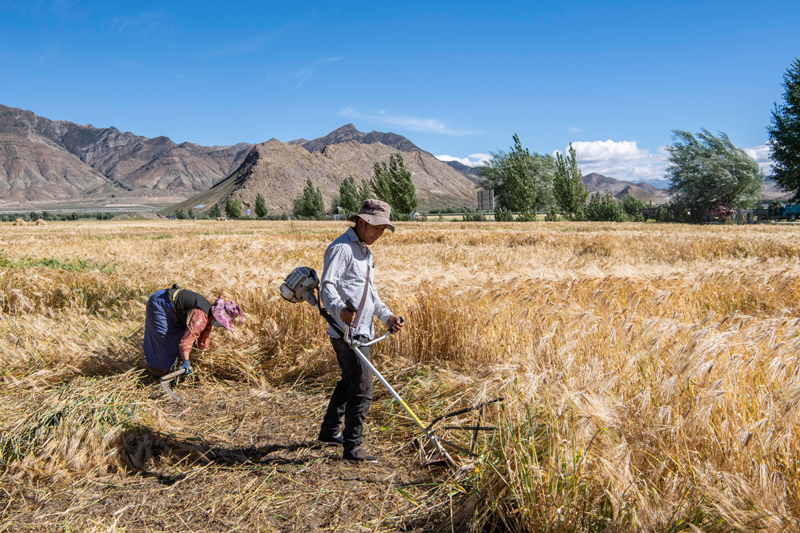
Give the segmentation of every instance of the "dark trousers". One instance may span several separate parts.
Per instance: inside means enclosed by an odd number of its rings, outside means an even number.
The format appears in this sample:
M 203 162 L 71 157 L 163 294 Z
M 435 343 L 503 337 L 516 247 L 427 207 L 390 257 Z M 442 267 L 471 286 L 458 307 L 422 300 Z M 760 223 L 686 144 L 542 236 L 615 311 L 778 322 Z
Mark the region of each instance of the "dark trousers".
M 331 337 L 331 342 L 336 353 L 338 361 L 342 371 L 341 378 L 335 387 L 330 399 L 321 427 L 321 434 L 331 436 L 338 433 L 341 418 L 344 417 L 344 428 L 342 432 L 344 440 L 344 449 L 349 451 L 356 448 L 362 444 L 364 422 L 373 398 L 373 375 L 371 370 L 343 340 Z M 370 360 L 370 347 L 361 347 L 360 351 Z M 363 343 L 367 338 L 357 338 Z

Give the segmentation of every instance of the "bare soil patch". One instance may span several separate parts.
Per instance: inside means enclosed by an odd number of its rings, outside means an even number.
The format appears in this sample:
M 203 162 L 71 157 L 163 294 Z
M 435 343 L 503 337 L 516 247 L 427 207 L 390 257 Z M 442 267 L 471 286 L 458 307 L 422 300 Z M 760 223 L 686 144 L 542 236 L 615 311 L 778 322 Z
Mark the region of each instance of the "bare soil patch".
M 341 447 L 320 446 L 315 439 L 327 398 L 327 390 L 302 391 L 295 388 L 254 389 L 237 383 L 210 386 L 181 384 L 174 388 L 183 400 L 179 404 L 158 392 L 156 381 L 145 378 L 142 383 L 163 412 L 183 425 L 179 436 L 149 432 L 128 435 L 129 439 L 151 439 L 153 454 L 142 469 L 74 483 L 45 482 L 0 483 L 0 499 L 12 496 L 7 504 L 5 524 L 0 531 L 53 531 L 102 529 L 128 531 L 358 531 L 389 530 L 422 531 L 433 526 L 437 517 L 420 515 L 418 503 L 446 473 L 441 467 L 423 467 L 412 442 L 391 440 L 376 427 L 376 417 L 369 417 L 365 446 L 381 460 L 375 465 L 353 465 L 341 460 Z

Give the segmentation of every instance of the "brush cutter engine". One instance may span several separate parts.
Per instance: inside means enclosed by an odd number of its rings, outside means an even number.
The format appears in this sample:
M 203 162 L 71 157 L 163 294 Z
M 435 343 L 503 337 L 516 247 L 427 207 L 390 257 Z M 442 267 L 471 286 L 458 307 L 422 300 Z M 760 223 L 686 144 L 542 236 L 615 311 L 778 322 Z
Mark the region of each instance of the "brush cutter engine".
M 307 267 L 297 267 L 286 278 L 280 289 L 281 296 L 286 300 L 293 303 L 304 301 L 313 306 L 317 306 L 318 302 L 315 291 L 319 285 L 319 279 L 314 269 Z

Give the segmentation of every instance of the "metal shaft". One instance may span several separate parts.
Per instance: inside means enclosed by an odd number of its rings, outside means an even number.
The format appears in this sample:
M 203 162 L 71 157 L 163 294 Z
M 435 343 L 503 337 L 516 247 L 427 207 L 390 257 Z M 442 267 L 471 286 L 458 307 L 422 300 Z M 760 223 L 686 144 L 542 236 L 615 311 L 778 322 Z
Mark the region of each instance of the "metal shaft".
M 394 398 L 405 410 L 435 447 L 440 454 L 445 458 L 449 466 L 456 469 L 458 468 L 455 462 L 434 435 L 431 434 L 426 427 L 401 397 L 377 370 L 371 362 L 360 350 L 357 346 L 351 345 L 351 347 L 366 365 L 370 368 L 373 373 L 386 388 Z
M 365 363 L 379 380 L 387 389 L 393 397 L 405 410 L 435 447 L 442 457 L 444 457 L 449 466 L 455 469 L 459 469 L 457 465 L 435 436 L 431 434 L 424 424 L 420 420 L 407 404 L 378 371 L 367 357 L 360 351 L 358 343 L 352 342 L 347 342 L 361 360 Z M 317 303 L 317 307 L 320 313 L 333 327 L 346 342 L 349 341 L 346 334 L 336 323 L 327 311 L 323 309 Z M 373 344 L 378 340 L 368 343 Z

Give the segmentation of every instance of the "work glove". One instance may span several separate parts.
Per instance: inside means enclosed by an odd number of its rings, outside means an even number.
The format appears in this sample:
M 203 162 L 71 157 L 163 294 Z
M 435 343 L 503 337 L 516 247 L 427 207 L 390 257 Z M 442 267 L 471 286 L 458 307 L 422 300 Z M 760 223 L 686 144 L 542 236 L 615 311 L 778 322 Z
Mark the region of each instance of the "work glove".
M 185 360 L 181 365 L 180 369 L 181 368 L 185 370 L 185 374 L 188 375 L 192 373 L 192 369 L 189 360 Z

